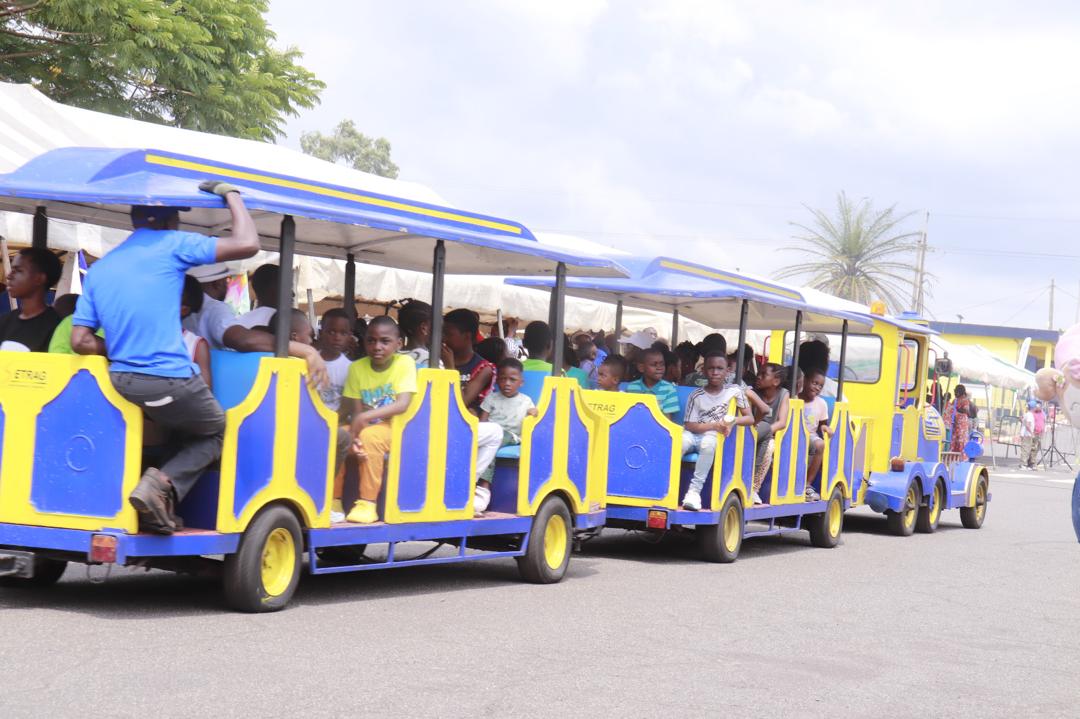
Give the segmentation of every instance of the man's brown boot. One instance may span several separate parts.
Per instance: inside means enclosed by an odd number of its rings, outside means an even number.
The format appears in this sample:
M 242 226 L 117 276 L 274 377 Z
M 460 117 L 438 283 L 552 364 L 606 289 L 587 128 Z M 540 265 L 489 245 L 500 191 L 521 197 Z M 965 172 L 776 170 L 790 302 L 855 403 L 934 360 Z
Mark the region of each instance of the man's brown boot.
M 148 468 L 141 478 L 135 489 L 129 497 L 129 502 L 139 514 L 140 529 L 154 533 L 168 535 L 173 533 L 175 528 L 170 509 L 172 490 L 171 482 L 166 475 L 156 468 Z

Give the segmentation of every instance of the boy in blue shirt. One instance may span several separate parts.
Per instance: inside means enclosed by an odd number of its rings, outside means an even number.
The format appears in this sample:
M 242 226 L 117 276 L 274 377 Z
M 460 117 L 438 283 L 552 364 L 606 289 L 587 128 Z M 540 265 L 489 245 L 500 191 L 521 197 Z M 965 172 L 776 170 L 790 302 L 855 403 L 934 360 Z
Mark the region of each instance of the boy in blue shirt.
M 629 383 L 625 388 L 628 393 L 652 394 L 656 396 L 660 409 L 669 419 L 673 419 L 679 410 L 679 403 L 677 389 L 675 385 L 663 379 L 667 367 L 663 351 L 659 349 L 652 348 L 642 351 L 637 367 L 642 377 Z
M 258 233 L 235 187 L 224 182 L 207 181 L 199 189 L 221 195 L 231 213 L 232 237 L 215 238 L 179 230 L 178 208 L 135 205 L 130 212 L 134 231 L 126 240 L 91 267 L 73 317 L 72 347 L 76 353 L 107 355 L 110 361 L 110 376 L 117 392 L 142 409 L 149 418 L 181 439 L 179 451 L 159 468 L 147 468 L 128 500 L 139 514 L 140 530 L 170 535 L 178 526 L 173 509 L 192 488 L 205 469 L 220 457 L 226 415 L 192 362 L 181 337 L 180 300 L 186 271 L 196 266 L 253 256 L 259 249 Z M 96 336 L 94 331 L 104 328 L 106 340 Z

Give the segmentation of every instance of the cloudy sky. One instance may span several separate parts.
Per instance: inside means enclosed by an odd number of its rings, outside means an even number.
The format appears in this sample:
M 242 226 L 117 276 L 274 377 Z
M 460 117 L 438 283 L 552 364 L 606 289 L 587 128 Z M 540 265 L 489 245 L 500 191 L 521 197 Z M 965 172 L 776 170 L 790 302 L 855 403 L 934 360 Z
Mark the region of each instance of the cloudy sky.
M 348 117 L 364 132 L 389 138 L 403 178 L 426 183 L 457 206 L 519 220 L 535 230 L 559 231 L 639 254 L 664 254 L 767 275 L 799 258 L 779 249 L 792 243 L 790 222 L 807 220 L 805 206 L 831 207 L 839 190 L 914 214 L 907 226 L 916 231 L 930 211 L 928 269 L 936 275 L 928 310 L 939 320 L 1047 327 L 1050 279 L 1057 279 L 1055 327 L 1073 324 L 1080 294 L 1080 209 L 1077 205 L 1080 149 L 1080 6 L 1063 2 L 929 2 L 737 3 L 718 0 L 553 0 L 479 1 L 273 0 L 270 21 L 281 43 L 300 46 L 310 67 L 328 84 L 320 106 L 291 121 L 285 143 L 296 147 L 303 130 L 326 130 Z

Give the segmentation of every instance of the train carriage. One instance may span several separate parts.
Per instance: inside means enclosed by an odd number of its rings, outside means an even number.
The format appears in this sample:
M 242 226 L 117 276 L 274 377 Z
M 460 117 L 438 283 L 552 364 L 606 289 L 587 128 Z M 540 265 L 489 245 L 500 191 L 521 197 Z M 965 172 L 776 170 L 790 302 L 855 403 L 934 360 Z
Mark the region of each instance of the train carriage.
M 222 572 L 227 601 L 242 611 L 282 609 L 294 593 L 301 570 L 324 573 L 516 556 L 524 578 L 536 582 L 557 582 L 566 572 L 576 532 L 600 526 L 604 520 L 603 472 L 592 462 L 599 424 L 574 381 L 551 376 L 541 384 L 538 416 L 526 421 L 520 459 L 503 459 L 514 467 L 493 510 L 474 517 L 477 419 L 463 407 L 457 372 L 423 368 L 408 412 L 392 419 L 393 441 L 376 524 L 331 524 L 336 418 L 308 385 L 304 362 L 286 357 L 288 312 L 277 313 L 277 356 L 213 352 L 215 391 L 227 413 L 221 462 L 204 476 L 177 509 L 185 528 L 170 536 L 140 534 L 128 497 L 143 470 L 141 412 L 112 389 L 105 358 L 0 351 L 0 581 L 46 584 L 58 579 L 67 562 L 180 568 L 209 564 Z M 432 356 L 439 356 L 444 273 L 555 274 L 561 283 L 569 272 L 618 276 L 626 273 L 610 260 L 563 252 L 537 243 L 525 226 L 506 220 L 227 163 L 155 150 L 65 148 L 45 153 L 0 180 L 0 209 L 35 213 L 35 245 L 47 245 L 45 216 L 127 228 L 129 206 L 146 204 L 191 208 L 181 214 L 181 228 L 213 235 L 229 228 L 229 216 L 219 197 L 196 189 L 204 179 L 224 179 L 239 186 L 266 249 L 280 252 L 281 298 L 291 297 L 293 259 L 296 252 L 347 260 L 345 297 L 353 296 L 354 261 L 433 272 Z M 403 542 L 428 541 L 457 548 L 452 555 L 408 554 Z M 363 546 L 386 544 L 386 558 L 367 559 Z
M 688 510 L 681 506 L 698 455 L 682 455 L 681 416 L 669 421 L 650 395 L 585 391 L 586 402 L 607 422 L 607 433 L 597 445 L 598 463 L 607 467 L 607 526 L 660 531 L 692 527 L 700 539 L 705 558 L 726 563 L 737 558 L 743 539 L 809 529 L 813 544 L 830 548 L 838 543 L 842 526 L 842 516 L 864 484 L 865 433 L 851 424 L 848 404 L 837 402 L 830 418 L 833 434 L 824 450 L 823 469 L 817 477 L 807 477 L 807 431 L 802 420 L 803 402 L 791 399 L 787 428 L 776 434 L 771 470 L 761 489 L 762 504 L 751 503 L 757 433 L 753 427 L 735 427 L 729 437 L 718 436 L 713 469 L 702 493 L 702 510 Z M 792 328 L 796 334 L 805 331 L 839 331 L 846 337 L 849 326 L 869 329 L 873 321 L 856 313 L 809 304 L 794 288 L 663 256 L 650 261 L 623 261 L 634 272 L 631 279 L 576 278 L 566 282 L 566 293 L 617 304 L 617 317 L 625 305 L 672 313 L 674 336 L 681 315 L 714 327 L 739 327 L 740 347 L 750 329 Z M 514 278 L 507 282 L 527 286 L 553 286 L 549 280 Z M 809 482 L 822 499 L 808 502 L 805 495 Z M 680 388 L 682 406 L 691 388 Z M 735 376 L 742 376 L 742 353 Z

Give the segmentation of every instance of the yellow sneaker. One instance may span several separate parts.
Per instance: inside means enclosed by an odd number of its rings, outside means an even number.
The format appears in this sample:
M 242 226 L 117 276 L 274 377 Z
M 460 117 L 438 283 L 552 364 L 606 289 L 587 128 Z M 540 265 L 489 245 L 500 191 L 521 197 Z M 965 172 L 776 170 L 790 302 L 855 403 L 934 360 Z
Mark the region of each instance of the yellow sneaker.
M 359 500 L 347 517 L 346 520 L 351 523 L 356 523 L 367 524 L 379 522 L 376 506 L 374 502 L 363 500 Z

